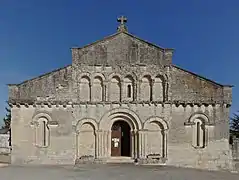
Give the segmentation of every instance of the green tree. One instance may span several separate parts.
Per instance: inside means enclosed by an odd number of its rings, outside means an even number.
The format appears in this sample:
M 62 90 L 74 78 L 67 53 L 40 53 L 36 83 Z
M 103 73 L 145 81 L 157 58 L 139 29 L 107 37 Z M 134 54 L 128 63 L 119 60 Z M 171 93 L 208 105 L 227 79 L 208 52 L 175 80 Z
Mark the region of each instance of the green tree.
M 230 124 L 230 144 L 231 144 L 233 140 L 233 136 L 237 136 L 235 137 L 239 138 L 239 111 L 236 113 L 234 113 L 232 118 L 229 119 L 231 119 Z
M 11 109 L 10 109 L 6 107 L 7 108 L 5 108 L 7 112 L 6 117 L 2 120 L 4 121 L 4 125 L 1 127 L 5 129 L 5 128 L 10 130 L 11 120 Z
M 3 120 L 4 122 L 4 126 L 3 124 L 2 129 L 6 129 L 8 133 L 9 131 L 10 134 L 8 142 L 9 140 L 9 146 L 11 146 L 11 109 L 6 107 L 7 108 L 5 108 L 7 112 L 6 116 Z

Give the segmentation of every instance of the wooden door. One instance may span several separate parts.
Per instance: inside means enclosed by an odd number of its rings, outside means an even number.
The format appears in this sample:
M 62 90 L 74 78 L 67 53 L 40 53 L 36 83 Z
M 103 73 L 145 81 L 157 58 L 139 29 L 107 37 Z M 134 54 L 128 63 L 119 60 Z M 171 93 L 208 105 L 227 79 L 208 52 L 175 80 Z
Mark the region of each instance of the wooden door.
M 121 129 L 120 124 L 117 124 L 113 125 L 112 129 L 111 138 L 111 156 L 121 156 Z

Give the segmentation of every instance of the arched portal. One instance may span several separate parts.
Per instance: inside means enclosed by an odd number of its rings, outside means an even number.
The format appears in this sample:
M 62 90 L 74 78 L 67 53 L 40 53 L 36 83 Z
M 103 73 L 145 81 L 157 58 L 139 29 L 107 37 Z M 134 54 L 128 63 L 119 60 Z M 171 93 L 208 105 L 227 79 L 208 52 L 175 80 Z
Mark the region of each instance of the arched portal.
M 127 132 L 128 142 L 126 141 L 123 147 L 127 146 L 127 148 L 123 148 L 122 152 L 118 156 L 129 156 L 133 158 L 137 158 L 139 154 L 139 130 L 142 130 L 142 125 L 141 121 L 136 113 L 126 108 L 116 108 L 111 110 L 104 114 L 99 123 L 99 129 L 101 130 L 99 133 L 99 141 L 103 143 L 99 150 L 99 153 L 101 157 L 111 157 L 112 155 L 112 143 L 116 143 L 113 141 L 120 141 L 112 137 L 112 129 L 114 129 L 115 125 L 117 125 L 126 129 L 125 132 Z M 117 156 L 114 153 L 113 154 L 113 156 Z M 130 155 L 129 153 L 130 150 Z
M 122 120 L 118 120 L 113 123 L 111 130 L 111 140 L 112 138 L 111 145 L 111 156 L 126 156 L 130 157 L 131 155 L 131 138 L 130 127 L 128 123 Z

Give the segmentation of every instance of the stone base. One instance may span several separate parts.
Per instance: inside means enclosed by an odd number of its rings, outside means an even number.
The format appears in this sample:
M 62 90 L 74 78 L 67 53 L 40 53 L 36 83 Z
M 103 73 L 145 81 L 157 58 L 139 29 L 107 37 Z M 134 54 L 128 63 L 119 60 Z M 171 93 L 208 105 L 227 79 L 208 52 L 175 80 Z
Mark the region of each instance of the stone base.
M 137 159 L 137 164 L 165 164 L 167 160 L 167 158 L 161 158 L 163 157 L 159 158 L 148 157 L 148 158 L 141 159 Z

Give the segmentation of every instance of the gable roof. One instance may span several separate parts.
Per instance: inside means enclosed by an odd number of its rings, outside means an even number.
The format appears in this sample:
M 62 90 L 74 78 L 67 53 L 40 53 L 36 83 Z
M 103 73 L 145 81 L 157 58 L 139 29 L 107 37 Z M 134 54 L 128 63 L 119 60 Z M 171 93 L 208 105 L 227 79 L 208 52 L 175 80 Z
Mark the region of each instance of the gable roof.
M 173 51 L 175 49 L 171 48 L 164 48 L 155 44 L 140 38 L 134 35 L 124 31 L 120 32 L 118 32 L 114 34 L 107 36 L 102 39 L 96 41 L 92 43 L 90 43 L 84 46 L 80 47 L 73 47 L 70 49 L 82 49 L 93 46 L 94 45 L 98 43 L 104 42 L 104 41 L 112 39 L 117 36 L 123 33 L 124 34 L 136 39 L 145 43 L 151 46 L 153 46 L 159 49 L 164 50 L 169 50 Z
M 199 78 L 212 84 L 217 85 L 223 87 L 233 87 L 233 85 L 223 85 L 219 83 L 209 79 L 205 77 L 192 72 L 188 70 L 186 70 L 174 64 L 172 64 L 173 67 L 180 70 L 188 73 Z

